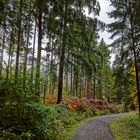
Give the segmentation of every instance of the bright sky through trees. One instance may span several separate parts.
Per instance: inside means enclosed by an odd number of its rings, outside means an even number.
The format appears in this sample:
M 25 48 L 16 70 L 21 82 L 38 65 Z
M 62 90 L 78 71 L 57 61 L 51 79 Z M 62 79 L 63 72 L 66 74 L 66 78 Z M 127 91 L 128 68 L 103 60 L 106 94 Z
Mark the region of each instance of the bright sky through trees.
M 110 1 L 108 0 L 98 0 L 100 4 L 101 9 L 100 14 L 99 18 L 98 16 L 99 19 L 107 24 L 112 22 L 113 20 L 114 19 L 110 19 L 107 14 L 107 12 L 109 12 L 113 9 L 110 5 Z M 100 32 L 100 38 L 103 38 L 107 44 L 110 44 L 112 42 L 109 38 L 111 34 L 106 31 L 102 32 L 100 30 L 99 34 Z

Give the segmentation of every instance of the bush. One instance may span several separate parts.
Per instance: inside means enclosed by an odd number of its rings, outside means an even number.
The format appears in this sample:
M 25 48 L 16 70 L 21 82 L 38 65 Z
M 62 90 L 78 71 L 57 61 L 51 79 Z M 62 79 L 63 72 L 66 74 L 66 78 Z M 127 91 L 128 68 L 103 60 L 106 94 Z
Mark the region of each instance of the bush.
M 123 104 L 119 104 L 111 103 L 113 104 L 108 104 L 107 108 L 109 112 L 114 114 L 126 112 L 124 110 L 124 105 Z
M 24 131 L 20 133 L 22 134 L 18 135 L 11 129 L 6 129 L 1 131 L 0 132 L 0 136 L 1 140 L 32 140 L 33 138 L 33 134 L 29 131 L 25 131 L 24 133 Z
M 89 99 L 80 99 L 76 97 L 72 98 L 64 98 L 63 100 L 63 104 L 55 105 L 53 104 L 57 101 L 55 97 L 49 97 L 47 101 L 47 105 L 44 105 L 38 102 L 37 101 L 35 96 L 31 93 L 25 94 L 25 92 L 22 87 L 20 83 L 20 78 L 17 84 L 12 80 L 7 81 L 1 80 L 0 81 L 0 95 L 1 93 L 0 102 L 0 139 L 7 140 L 36 140 L 34 139 L 41 140 L 58 140 L 62 139 L 62 134 L 69 128 L 82 120 L 89 118 L 94 116 L 103 115 L 109 112 L 109 111 L 114 113 L 117 110 L 114 110 L 115 105 L 109 106 L 106 102 L 97 100 Z
M 51 110 L 50 107 L 45 106 L 40 104 L 36 102 L 36 98 L 31 94 L 28 93 L 25 97 L 25 93 L 21 85 L 23 84 L 19 84 L 20 79 L 16 85 L 15 82 L 11 80 L 8 81 L 0 80 L 1 85 L 0 88 L 0 95 L 1 93 L 0 102 L 0 135 L 3 139 L 7 140 L 7 138 L 10 140 L 21 139 L 19 140 L 26 139 L 36 139 L 43 140 L 47 139 L 47 140 L 51 137 L 55 136 L 56 130 L 55 121 L 58 117 L 58 115 L 60 111 L 59 107 Z
M 30 103 L 31 104 L 27 103 L 29 104 L 23 104 L 19 106 L 18 104 L 18 108 L 20 110 L 17 110 L 17 104 L 13 105 L 9 104 L 4 108 L 8 110 L 6 110 L 1 117 L 0 121 L 1 127 L 1 134 L 6 140 L 8 136 L 9 138 L 11 140 L 13 140 L 13 137 L 17 137 L 17 140 L 20 136 L 20 140 L 21 139 L 26 136 L 23 136 L 30 133 L 26 133 L 30 130 L 32 135 L 29 136 L 33 136 L 38 137 L 41 139 L 43 138 L 40 138 L 46 136 L 46 134 L 49 135 L 48 127 L 45 126 L 49 124 L 46 124 L 46 115 L 48 118 L 48 114 L 50 114 L 48 109 L 45 109 L 39 105 L 34 104 Z M 7 114 L 8 112 L 8 116 L 6 116 Z M 11 136 L 10 138 L 9 136 L 9 135 Z M 22 133 L 23 132 L 25 133 Z M 7 136 L 6 135 L 7 133 Z

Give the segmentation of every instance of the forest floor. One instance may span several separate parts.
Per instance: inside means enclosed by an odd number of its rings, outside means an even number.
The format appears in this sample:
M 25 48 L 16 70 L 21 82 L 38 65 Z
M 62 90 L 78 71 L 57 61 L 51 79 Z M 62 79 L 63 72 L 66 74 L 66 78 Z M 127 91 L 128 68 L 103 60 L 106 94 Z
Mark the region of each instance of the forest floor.
M 73 140 L 114 140 L 114 137 L 110 129 L 110 123 L 111 123 L 113 119 L 125 116 L 128 116 L 133 114 L 133 112 L 128 112 L 130 113 L 125 113 L 110 115 L 103 116 L 90 122 L 86 124 L 80 128 L 72 139 Z

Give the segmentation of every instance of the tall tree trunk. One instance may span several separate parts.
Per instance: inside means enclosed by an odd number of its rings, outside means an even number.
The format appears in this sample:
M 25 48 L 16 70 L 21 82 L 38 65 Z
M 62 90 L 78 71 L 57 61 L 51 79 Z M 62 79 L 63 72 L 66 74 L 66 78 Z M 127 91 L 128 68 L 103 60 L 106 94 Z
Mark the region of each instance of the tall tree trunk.
M 34 33 L 33 46 L 32 59 L 31 73 L 31 82 L 33 86 L 33 81 L 35 80 L 33 80 L 34 70 L 34 60 L 35 48 L 36 34 L 36 24 L 35 22 Z M 33 90 L 33 87 L 32 85 L 31 90 Z
M 98 79 L 98 99 L 102 99 L 102 86 L 101 79 Z
M 91 97 L 91 79 L 89 77 L 87 80 L 87 99 L 90 99 Z
M 137 58 L 136 51 L 135 46 L 136 48 L 135 43 L 133 40 L 133 52 L 134 58 L 135 68 L 136 80 L 137 94 L 138 98 L 139 110 L 139 119 L 140 117 L 140 88 L 139 83 L 140 85 L 139 80 L 139 74 L 138 67 Z
M 132 47 L 134 59 L 135 68 L 136 80 L 137 94 L 138 98 L 139 112 L 139 119 L 140 117 L 140 88 L 139 83 L 140 85 L 139 80 L 139 75 L 138 66 L 137 59 L 136 48 L 136 44 L 135 46 L 136 42 L 134 30 L 134 23 L 133 25 L 134 17 L 134 13 L 133 12 L 135 11 L 131 11 L 130 16 L 130 22 L 131 28 L 132 42 Z M 130 0 L 129 2 L 129 7 L 130 5 Z
M 78 82 L 79 84 L 78 75 L 78 71 L 76 69 L 75 78 L 75 95 L 78 96 Z
M 45 75 L 45 79 L 44 90 L 43 101 L 44 105 L 46 101 L 46 93 L 48 89 L 47 77 L 46 77 L 48 69 L 47 68 L 48 63 L 47 60 L 48 56 L 47 58 L 47 52 L 46 55 L 46 66 Z
M 66 73 L 65 71 L 66 79 L 66 83 L 65 88 L 66 86 L 66 92 L 68 93 L 69 84 L 69 80 L 68 82 L 69 78 L 68 66 L 68 62 L 67 60 Z M 69 59 L 69 51 L 68 53 L 68 61 Z
M 53 95 L 53 91 L 54 93 L 53 88 L 54 79 L 53 75 L 54 77 L 53 72 L 53 54 L 54 56 L 53 52 L 54 54 L 53 49 L 53 40 L 50 34 L 50 40 L 51 44 L 50 42 L 51 50 L 51 58 L 50 62 L 51 60 L 50 65 L 50 75 L 51 73 L 50 77 L 51 75 L 50 88 L 50 92 L 51 94 L 49 95 Z
M 30 12 L 31 6 L 31 2 L 30 0 L 29 13 L 27 24 L 28 28 L 27 29 L 27 43 L 25 47 L 24 54 L 25 52 L 24 57 L 24 62 L 23 75 L 23 88 L 25 91 L 26 93 L 25 87 L 26 89 L 26 76 L 27 66 L 28 52 L 29 45 L 30 33 Z
M 87 81 L 85 73 L 85 70 L 84 73 L 84 97 L 88 96 L 87 95 Z
M 97 98 L 96 97 L 96 82 L 94 78 L 93 80 L 93 99 Z
M 42 43 L 42 6 L 40 3 L 38 6 L 38 45 L 37 60 L 36 75 L 36 82 L 35 86 L 36 90 L 35 88 L 35 93 L 38 97 L 40 93 L 40 72 L 41 58 L 41 53 L 42 47 L 41 49 L 42 45 L 41 47 Z
M 75 95 L 75 83 L 76 85 L 75 78 L 76 80 L 75 75 L 75 64 L 74 64 L 73 68 L 73 89 L 72 92 L 74 97 Z M 73 64 L 74 62 L 75 63 L 75 58 L 73 58 Z
M 9 68 L 10 69 L 11 56 L 12 48 L 12 43 L 13 31 L 11 31 L 10 40 L 9 50 L 8 55 L 8 62 L 6 76 L 6 81 L 8 81 L 10 72 Z
M 64 42 L 65 42 L 63 38 L 63 41 L 63 42 L 61 54 L 59 68 L 59 74 L 58 87 L 58 93 L 57 104 L 59 104 L 60 103 L 62 99 L 62 95 L 63 83 L 63 74 L 64 62 L 65 56 L 64 58 L 65 52 L 65 46 Z M 66 37 L 62 37 L 64 38 Z
M 68 4 L 67 6 L 67 1 L 66 1 L 64 9 L 65 13 L 63 27 L 63 37 L 62 41 L 61 54 L 60 58 L 59 71 L 58 87 L 58 93 L 57 104 L 59 104 L 62 100 L 62 96 L 63 82 L 63 73 L 64 67 L 65 53 L 66 38 L 66 32 L 67 18 L 66 20 L 67 16 L 67 8 Z
M 82 75 L 83 77 L 82 72 L 81 68 L 82 68 L 81 66 L 80 69 L 80 74 L 79 81 L 80 79 L 79 84 L 80 84 L 79 89 L 80 98 L 82 98 Z
M 70 95 L 73 95 L 73 67 L 71 63 L 71 67 L 70 80 Z M 71 60 L 72 62 L 72 57 Z
M 4 25 L 4 31 L 3 29 L 4 34 L 3 32 L 4 36 L 3 34 L 2 45 L 2 47 L 0 59 L 0 77 L 2 75 L 2 71 L 3 65 L 2 66 L 4 52 L 5 44 L 6 33 L 5 35 L 6 27 L 6 25 Z
M 66 72 L 67 70 L 66 75 L 66 83 L 65 88 L 66 86 L 66 91 L 68 94 L 68 83 L 69 85 L 68 80 L 68 66 L 67 68 Z
M 22 16 L 22 12 L 23 0 L 20 0 L 19 14 L 18 21 L 18 39 L 17 44 L 16 57 L 16 62 L 15 75 L 15 82 L 17 82 L 18 75 L 19 71 L 19 58 L 20 52 L 21 38 L 21 28 Z

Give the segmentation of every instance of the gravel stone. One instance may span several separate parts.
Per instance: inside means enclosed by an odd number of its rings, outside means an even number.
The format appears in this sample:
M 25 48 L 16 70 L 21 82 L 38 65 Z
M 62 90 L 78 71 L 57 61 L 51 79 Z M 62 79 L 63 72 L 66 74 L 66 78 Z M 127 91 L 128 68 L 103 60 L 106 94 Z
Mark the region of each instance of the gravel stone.
M 131 113 L 125 113 L 119 114 L 109 115 L 103 116 L 88 123 L 81 127 L 72 139 L 73 140 L 115 140 L 110 130 L 110 124 L 112 120 L 112 119 L 125 116 L 131 115 L 133 113 L 129 112 Z

